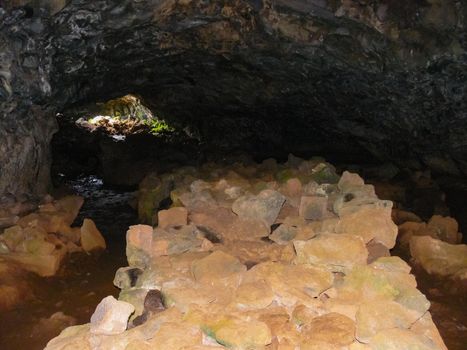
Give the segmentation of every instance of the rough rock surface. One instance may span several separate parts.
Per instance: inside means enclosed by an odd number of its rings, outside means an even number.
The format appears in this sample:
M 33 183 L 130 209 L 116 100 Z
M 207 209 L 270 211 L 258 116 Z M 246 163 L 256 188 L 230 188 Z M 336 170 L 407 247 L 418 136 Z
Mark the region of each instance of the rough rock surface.
M 9 262 L 17 264 L 22 268 L 44 277 L 53 276 L 58 270 L 65 255 L 69 253 L 99 249 L 105 249 L 106 245 L 105 241 L 92 220 L 85 219 L 81 228 L 71 227 L 84 201 L 82 197 L 76 196 L 66 196 L 57 200 L 50 197 L 50 201 L 39 206 L 37 210 L 22 216 L 17 219 L 15 224 L 0 231 L 0 259 Z
M 183 176 L 173 183 L 173 198 L 190 198 L 185 201 L 173 201 L 174 209 L 187 203 L 188 224 L 164 228 L 145 225 L 132 226 L 128 232 L 128 267 L 118 269 L 114 284 L 122 289 L 119 299 L 136 312 L 129 320 L 128 313 L 119 318 L 118 331 L 98 335 L 93 329 L 94 317 L 89 325 L 69 328 L 48 343 L 47 350 L 70 349 L 77 344 L 79 349 L 98 348 L 103 350 L 160 349 L 233 349 L 237 350 L 262 349 L 428 349 L 447 350 L 428 312 L 430 304 L 420 291 L 408 265 L 399 258 L 390 256 L 374 257 L 369 264 L 366 242 L 357 231 L 350 230 L 346 233 L 335 232 L 338 225 L 328 225 L 326 231 L 311 230 L 311 234 L 271 234 L 277 241 L 253 234 L 247 241 L 243 240 L 245 227 L 231 226 L 237 214 L 246 215 L 237 206 L 239 198 L 241 203 L 250 202 L 262 218 L 276 218 L 274 226 L 285 224 L 299 232 L 321 223 L 318 219 L 307 220 L 301 216 L 297 207 L 282 205 L 283 201 L 298 204 L 294 199 L 319 193 L 326 201 L 326 208 L 332 208 L 348 188 L 336 185 L 338 179 L 331 165 L 316 159 L 305 163 L 301 170 L 292 171 L 290 164 L 247 165 L 237 164 L 224 168 L 211 163 L 195 170 L 185 170 L 193 177 Z M 366 205 L 354 205 L 353 213 L 366 212 L 369 203 L 375 203 L 374 192 L 362 181 L 352 182 L 352 189 Z M 329 209 L 332 220 L 352 224 L 347 215 L 341 215 Z M 191 220 L 204 213 L 205 227 Z M 366 220 L 373 223 L 372 216 L 354 217 L 359 222 Z M 295 180 L 279 181 L 292 172 Z M 324 183 L 322 174 L 326 174 L 325 178 L 333 180 L 334 184 Z M 281 198 L 280 202 L 266 200 L 271 196 Z M 214 220 L 206 221 L 213 213 L 220 213 Z M 105 315 L 100 304 L 96 313 Z M 321 186 L 316 181 L 316 173 L 320 174 Z M 280 192 L 284 183 L 290 190 Z M 264 205 L 280 203 L 280 213 L 275 205 Z M 387 243 L 391 248 L 394 243 L 390 239 Z M 112 321 L 113 315 L 104 318 Z
M 10 193 L 16 195 L 26 192 L 43 192 L 48 183 L 49 141 L 56 128 L 55 113 L 77 102 L 113 97 L 130 91 L 142 95 L 189 135 L 209 147 L 223 152 L 239 148 L 260 154 L 283 150 L 373 156 L 415 166 L 422 162 L 437 171 L 454 174 L 467 173 L 465 114 L 466 31 L 467 7 L 464 1 L 378 1 L 274 0 L 192 1 L 150 0 L 42 1 L 16 0 L 0 4 L 0 160 L 0 194 Z

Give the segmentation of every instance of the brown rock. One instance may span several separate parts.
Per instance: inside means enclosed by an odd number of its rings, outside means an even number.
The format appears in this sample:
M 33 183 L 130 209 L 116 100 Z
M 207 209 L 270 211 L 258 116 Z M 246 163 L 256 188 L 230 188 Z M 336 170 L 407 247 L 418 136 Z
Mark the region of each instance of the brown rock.
M 129 316 L 134 312 L 134 306 L 126 302 L 116 300 L 113 296 L 108 296 L 101 301 L 91 317 L 91 326 L 90 331 L 94 334 L 101 334 L 108 335 L 119 334 L 123 332 L 127 329 L 127 324 Z
M 99 231 L 94 223 L 91 219 L 84 219 L 83 224 L 81 228 L 81 245 L 83 249 L 87 252 L 98 249 L 106 249 L 106 244 L 105 240 L 102 235 Z
M 364 181 L 358 174 L 349 172 L 348 171 L 344 171 L 338 183 L 338 188 L 344 192 L 350 188 L 364 185 Z
M 193 263 L 192 266 L 192 272 L 196 281 L 204 282 L 208 282 L 226 277 L 236 273 L 240 273 L 246 271 L 246 266 L 240 263 L 238 259 L 221 251 L 216 251 L 208 256 Z
M 321 220 L 325 218 L 327 213 L 327 197 L 315 196 L 303 196 L 300 202 L 299 215 L 304 218 L 308 220 Z
M 387 248 L 391 249 L 394 247 L 398 231 L 397 226 L 391 221 L 391 208 L 383 208 L 363 207 L 356 212 L 341 217 L 336 229 L 337 229 L 337 233 L 344 233 L 356 235 L 362 237 L 366 244 L 372 240 L 384 244 Z
M 307 343 L 319 343 L 328 344 L 332 346 L 345 346 L 354 342 L 355 338 L 355 324 L 353 320 L 343 315 L 336 313 L 330 313 L 325 315 L 314 318 L 310 323 L 306 324 L 302 327 L 302 334 L 303 338 L 302 342 L 302 346 L 307 346 Z
M 187 221 L 188 213 L 186 208 L 182 207 L 176 207 L 166 210 L 160 210 L 158 213 L 158 226 L 162 228 L 166 228 L 172 226 L 187 225 Z
M 354 265 L 366 265 L 368 256 L 367 250 L 363 241 L 360 237 L 346 234 L 322 234 L 307 241 L 294 241 L 294 246 L 297 253 L 296 263 L 303 264 L 311 264 L 324 267 L 330 271 L 337 272 L 343 272 L 350 271 Z

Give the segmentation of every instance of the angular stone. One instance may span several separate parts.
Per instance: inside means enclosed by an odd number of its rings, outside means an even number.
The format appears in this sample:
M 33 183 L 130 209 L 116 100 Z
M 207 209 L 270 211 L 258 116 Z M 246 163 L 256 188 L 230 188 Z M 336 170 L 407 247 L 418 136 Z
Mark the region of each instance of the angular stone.
M 102 235 L 99 231 L 94 223 L 91 219 L 84 219 L 81 229 L 81 245 L 84 250 L 88 252 L 98 249 L 106 249 L 106 244 L 105 240 Z
M 405 308 L 400 304 L 393 301 L 383 300 L 365 302 L 360 305 L 356 315 L 357 326 L 356 331 L 356 338 L 363 343 L 369 343 L 372 337 L 381 331 L 394 328 L 409 329 L 415 321 L 417 321 L 421 316 L 418 312 Z
M 221 251 L 216 251 L 204 258 L 194 262 L 192 265 L 192 272 L 195 279 L 201 282 L 208 282 L 230 276 L 230 275 L 246 271 L 246 266 L 240 263 L 238 259 Z
M 110 335 L 123 333 L 127 328 L 128 319 L 135 309 L 134 306 L 126 302 L 116 300 L 113 296 L 108 296 L 99 303 L 95 311 L 91 317 L 90 328 L 91 333 L 95 334 Z
M 285 224 L 281 224 L 280 226 L 275 229 L 271 235 L 269 235 L 269 239 L 279 244 L 287 244 L 291 241 L 295 239 L 298 233 L 298 228 L 292 225 Z
M 2 256 L 6 260 L 12 261 L 20 265 L 24 269 L 35 273 L 43 277 L 49 277 L 55 275 L 59 268 L 64 257 L 66 253 L 66 249 L 56 249 L 51 254 L 41 255 L 34 255 L 27 253 L 21 253 L 9 254 Z
M 244 283 L 262 280 L 267 282 L 272 289 L 277 298 L 276 299 L 281 305 L 290 306 L 294 305 L 298 302 L 304 303 L 305 305 L 315 298 L 332 285 L 333 279 L 332 273 L 326 270 L 308 265 L 292 265 L 270 262 L 266 262 L 255 266 L 245 274 Z
M 461 271 L 467 269 L 467 245 L 463 244 L 453 245 L 431 237 L 429 236 L 413 236 L 410 241 L 410 252 L 415 261 L 421 265 L 429 274 L 436 274 L 442 276 L 452 276 Z
M 267 225 L 270 226 L 274 223 L 286 199 L 283 195 L 276 191 L 272 190 L 262 190 L 257 196 L 251 195 L 242 196 L 235 201 L 232 205 L 232 211 L 242 218 L 257 219 L 264 220 Z
M 145 267 L 149 262 L 150 256 L 152 251 L 153 229 L 150 225 L 134 225 L 129 227 L 126 236 L 126 253 L 128 262 L 130 266 L 141 267 Z
M 159 228 L 155 228 L 154 232 L 151 250 L 151 256 L 156 257 L 168 255 L 179 254 L 190 251 L 192 252 L 210 249 L 212 245 L 208 240 L 204 238 L 202 231 L 198 230 L 194 225 L 186 225 L 184 226 L 170 227 L 165 230 Z
M 26 237 L 22 227 L 18 225 L 16 225 L 5 229 L 1 235 L 0 236 L 0 241 L 5 243 L 8 248 L 10 251 L 14 251 L 19 243 L 23 241 Z
M 302 327 L 302 346 L 307 346 L 307 343 L 319 343 L 328 344 L 332 346 L 344 346 L 353 343 L 355 339 L 355 324 L 353 320 L 343 315 L 336 313 L 328 313 L 328 314 L 314 318 Z
M 35 237 L 33 238 L 24 240 L 16 247 L 16 251 L 20 253 L 25 253 L 35 255 L 48 255 L 53 253 L 55 249 L 55 244 L 49 242 L 43 237 Z
M 186 208 L 182 207 L 175 207 L 167 210 L 160 210 L 158 213 L 158 226 L 161 228 L 166 228 L 172 226 L 187 225 L 188 212 Z
M 220 244 L 214 245 L 213 250 L 220 250 L 233 256 L 240 260 L 244 264 L 251 267 L 251 265 L 266 261 L 277 261 L 282 260 L 282 256 L 285 248 L 285 246 L 274 244 L 270 244 L 269 242 L 259 241 L 230 241 L 230 240 Z
M 226 227 L 224 239 L 229 240 L 236 241 L 239 240 L 258 240 L 269 235 L 270 229 L 263 220 L 247 218 L 241 218 L 239 217 L 234 220 L 231 226 Z
M 378 262 L 381 259 L 388 260 L 394 257 L 382 258 L 367 266 L 356 266 L 345 276 L 344 281 L 338 288 L 338 294 L 340 299 L 355 303 L 360 303 L 364 301 L 377 300 L 392 300 L 397 302 L 405 307 L 416 311 L 423 315 L 429 308 L 430 304 L 424 295 L 416 289 L 417 284 L 414 276 L 399 268 L 401 264 L 383 263 Z
M 362 237 L 365 243 L 367 243 L 372 240 L 381 243 L 390 249 L 394 247 L 398 231 L 397 226 L 391 221 L 391 208 L 379 208 L 363 207 L 358 211 L 341 217 L 336 229 L 337 229 L 337 233 L 344 233 L 356 235 Z
M 57 200 L 54 204 L 58 211 L 62 212 L 61 218 L 62 217 L 66 226 L 71 226 L 74 221 L 78 215 L 81 208 L 84 202 L 84 198 L 76 195 L 71 196 L 67 196 Z
M 355 187 L 362 186 L 364 185 L 364 181 L 358 174 L 349 172 L 348 171 L 344 171 L 338 183 L 338 187 L 341 191 L 345 192 L 349 189 Z
M 367 262 L 370 263 L 382 257 L 388 257 L 391 255 L 389 249 L 384 245 L 380 243 L 372 241 L 370 241 L 370 242 L 366 244 L 366 246 L 368 253 L 368 257 Z
M 298 207 L 300 203 L 300 197 L 302 193 L 302 184 L 298 178 L 291 178 L 286 181 L 286 183 L 281 186 L 279 190 L 281 193 L 287 197 L 287 203 L 294 207 Z
M 325 218 L 327 213 L 327 197 L 317 196 L 303 196 L 301 198 L 299 210 L 299 215 L 304 218 L 308 220 L 321 220 Z
M 140 222 L 152 224 L 154 220 L 153 217 L 155 212 L 159 206 L 161 201 L 169 197 L 173 188 L 173 176 L 158 176 L 154 173 L 151 173 L 145 177 L 139 186 L 138 197 L 138 215 Z
M 346 234 L 323 234 L 307 241 L 294 241 L 294 246 L 297 253 L 296 263 L 303 264 L 311 264 L 324 267 L 330 271 L 337 272 L 347 272 L 351 270 L 353 266 L 360 265 L 366 265 L 368 256 L 367 250 L 363 241 L 360 237 Z
M 203 308 L 203 310 L 215 310 L 216 306 L 225 309 L 231 303 L 235 295 L 235 292 L 240 282 L 238 278 L 226 278 L 221 281 L 215 281 L 211 284 L 207 283 L 201 284 L 189 279 L 173 279 L 162 284 L 161 294 L 163 295 L 164 305 L 168 307 L 173 307 L 185 313 L 194 305 Z

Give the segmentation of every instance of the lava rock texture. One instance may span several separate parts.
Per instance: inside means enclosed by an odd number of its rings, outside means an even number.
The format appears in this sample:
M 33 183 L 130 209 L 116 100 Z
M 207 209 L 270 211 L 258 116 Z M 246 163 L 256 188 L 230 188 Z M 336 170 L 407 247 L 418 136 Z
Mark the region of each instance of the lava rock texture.
M 458 175 L 467 174 L 467 53 L 467 1 L 442 0 L 211 0 L 13 0 L 0 3 L 0 94 L 0 194 L 45 191 L 50 166 L 49 141 L 56 129 L 55 114 L 74 104 L 119 96 L 130 92 L 139 94 L 155 108 L 207 148 L 226 153 L 238 149 L 262 155 L 286 152 L 345 155 L 355 157 L 397 161 L 400 165 L 414 167 L 426 165 L 436 171 Z

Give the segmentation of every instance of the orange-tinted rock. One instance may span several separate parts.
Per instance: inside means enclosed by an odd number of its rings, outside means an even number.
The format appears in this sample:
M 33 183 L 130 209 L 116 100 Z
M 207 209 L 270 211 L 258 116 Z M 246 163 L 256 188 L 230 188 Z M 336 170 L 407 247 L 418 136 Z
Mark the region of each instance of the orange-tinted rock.
M 94 250 L 101 249 L 106 249 L 106 244 L 105 240 L 102 235 L 99 231 L 94 223 L 91 219 L 84 219 L 83 224 L 81 228 L 81 245 L 85 251 L 89 252 Z
M 185 207 L 175 207 L 167 210 L 160 210 L 158 213 L 158 227 L 164 228 L 172 226 L 185 225 L 187 224 L 188 213 Z

